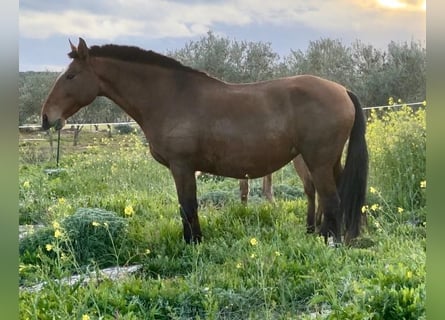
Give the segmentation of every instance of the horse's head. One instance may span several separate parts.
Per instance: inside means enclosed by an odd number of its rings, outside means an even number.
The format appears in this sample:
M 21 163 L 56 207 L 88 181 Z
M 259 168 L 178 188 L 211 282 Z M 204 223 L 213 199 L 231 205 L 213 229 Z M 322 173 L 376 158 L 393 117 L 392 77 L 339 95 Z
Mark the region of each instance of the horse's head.
M 73 59 L 65 71 L 60 74 L 55 82 L 42 107 L 41 115 L 42 117 L 42 128 L 46 130 L 54 126 L 57 130 L 63 127 L 67 118 L 71 116 L 81 108 L 89 104 L 95 99 L 99 92 L 99 81 L 90 64 L 90 60 L 88 48 L 84 40 L 79 37 L 79 43 L 76 48 L 70 41 L 71 51 L 68 55 Z

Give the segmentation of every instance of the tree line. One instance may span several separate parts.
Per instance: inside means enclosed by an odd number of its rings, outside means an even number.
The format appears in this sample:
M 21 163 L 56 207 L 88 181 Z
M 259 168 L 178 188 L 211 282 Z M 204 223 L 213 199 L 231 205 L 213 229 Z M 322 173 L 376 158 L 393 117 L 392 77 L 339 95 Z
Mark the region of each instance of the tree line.
M 419 42 L 414 41 L 397 43 L 393 41 L 388 44 L 386 49 L 379 49 L 357 40 L 348 46 L 338 39 L 323 38 L 309 42 L 307 49 L 291 50 L 287 56 L 281 57 L 274 51 L 270 42 L 240 41 L 217 35 L 210 31 L 206 35 L 195 41 L 190 41 L 182 48 L 164 53 L 187 65 L 205 71 L 210 75 L 227 82 L 242 83 L 259 81 L 300 74 L 312 74 L 338 82 L 357 94 L 363 106 L 386 105 L 390 96 L 407 102 L 422 101 L 426 99 L 426 48 Z M 40 107 L 59 73 L 53 72 L 19 72 L 19 124 L 40 123 Z M 131 120 L 114 103 L 106 98 L 98 97 L 89 108 L 85 108 L 72 117 L 71 122 L 80 123 L 119 122 Z

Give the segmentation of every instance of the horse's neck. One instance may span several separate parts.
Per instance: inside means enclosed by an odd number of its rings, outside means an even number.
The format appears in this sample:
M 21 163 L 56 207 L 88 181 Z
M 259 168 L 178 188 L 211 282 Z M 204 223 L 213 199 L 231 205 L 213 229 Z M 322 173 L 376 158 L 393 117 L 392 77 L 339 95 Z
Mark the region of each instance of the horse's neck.
M 159 91 L 161 83 L 168 86 L 168 81 L 167 73 L 163 72 L 162 68 L 141 64 L 118 61 L 110 59 L 97 59 L 94 65 L 94 69 L 100 80 L 101 94 L 115 102 L 119 106 L 131 117 L 142 126 L 146 118 L 150 118 L 150 113 L 156 113 L 151 109 L 162 107 L 162 101 L 153 101 Z
M 191 114 L 186 108 L 197 108 L 196 101 L 201 93 L 212 91 L 208 88 L 215 86 L 224 86 L 224 83 L 198 72 L 178 70 L 143 64 L 133 63 L 101 58 L 95 61 L 93 67 L 100 80 L 101 85 L 101 95 L 108 97 L 118 105 L 132 118 L 137 122 L 144 131 L 148 139 L 154 137 L 154 131 L 168 119 L 172 117 L 182 118 Z

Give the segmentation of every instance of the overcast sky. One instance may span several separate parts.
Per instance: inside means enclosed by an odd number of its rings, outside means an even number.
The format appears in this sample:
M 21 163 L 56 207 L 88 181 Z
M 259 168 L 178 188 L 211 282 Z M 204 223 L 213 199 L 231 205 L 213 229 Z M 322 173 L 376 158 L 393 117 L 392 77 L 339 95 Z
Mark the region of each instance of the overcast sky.
M 237 0 L 213 1 L 189 0 L 68 0 L 49 1 L 21 0 L 19 15 L 20 36 L 19 41 L 19 71 L 39 70 L 61 71 L 69 62 L 67 55 L 69 48 L 68 38 L 77 44 L 78 37 L 83 37 L 89 45 L 111 43 L 133 45 L 163 53 L 167 51 L 181 48 L 191 40 L 197 40 L 211 30 L 217 34 L 237 40 L 270 42 L 274 50 L 282 57 L 288 55 L 291 49 L 306 49 L 309 41 L 323 38 L 340 39 L 347 46 L 357 39 L 381 49 L 385 49 L 390 41 L 402 42 L 419 41 L 424 45 L 426 37 L 426 26 L 425 1 L 373 0 Z

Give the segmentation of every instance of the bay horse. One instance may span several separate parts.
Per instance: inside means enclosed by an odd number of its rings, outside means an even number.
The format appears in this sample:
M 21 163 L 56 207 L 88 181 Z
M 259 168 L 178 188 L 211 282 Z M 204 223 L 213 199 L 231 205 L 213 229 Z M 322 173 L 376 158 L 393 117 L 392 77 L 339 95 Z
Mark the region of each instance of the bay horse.
M 150 151 L 154 159 L 169 169 L 174 179 L 182 219 L 184 240 L 188 243 L 201 242 L 202 235 L 198 217 L 195 172 L 199 171 L 239 179 L 263 177 L 279 169 L 300 154 L 303 158 L 311 175 L 323 214 L 323 219 L 320 231 L 326 241 L 331 235 L 337 243 L 341 243 L 343 231 L 346 243 L 360 235 L 361 209 L 365 199 L 368 165 L 368 155 L 365 134 L 366 123 L 358 98 L 340 84 L 310 75 L 302 75 L 246 84 L 233 84 L 221 81 L 201 71 L 188 67 L 169 57 L 136 47 L 110 44 L 90 47 L 80 37 L 77 47 L 70 42 L 69 56 L 72 60 L 65 71 L 58 76 L 42 107 L 42 129 L 46 130 L 52 127 L 59 131 L 65 124 L 67 119 L 98 96 L 105 96 L 113 101 L 138 123 L 149 142 Z M 341 164 L 342 150 L 349 139 L 344 169 Z

